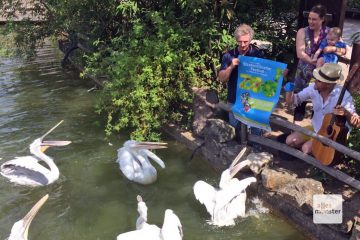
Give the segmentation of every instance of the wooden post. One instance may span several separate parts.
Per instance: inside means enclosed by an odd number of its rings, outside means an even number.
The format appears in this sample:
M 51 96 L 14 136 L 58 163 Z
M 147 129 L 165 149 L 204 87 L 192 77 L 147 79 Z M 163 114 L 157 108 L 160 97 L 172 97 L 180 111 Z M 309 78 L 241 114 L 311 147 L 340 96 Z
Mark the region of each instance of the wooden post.
M 355 65 L 360 65 L 360 41 L 357 41 L 359 42 L 353 43 L 352 55 L 350 61 L 350 69 Z M 354 75 L 350 83 L 349 82 L 348 91 L 349 91 L 353 94 L 354 93 L 360 93 L 360 71 L 357 71 Z
M 350 70 L 352 66 L 356 63 L 360 64 L 360 41 L 356 41 L 358 42 L 353 43 L 352 53 L 350 61 Z
M 327 26 L 332 27 L 338 27 L 343 30 L 343 27 L 345 15 L 347 4 L 347 0 L 301 0 L 299 4 L 298 28 L 301 28 L 307 26 L 307 20 L 303 15 L 303 11 L 308 11 L 314 6 L 318 4 L 320 4 L 324 5 L 327 9 L 327 13 L 332 14 L 332 21 L 327 24 Z
M 241 143 L 242 145 L 246 145 L 248 140 L 247 137 L 248 139 L 247 135 L 248 137 L 247 130 L 247 125 L 241 122 L 240 121 L 240 125 L 241 139 Z

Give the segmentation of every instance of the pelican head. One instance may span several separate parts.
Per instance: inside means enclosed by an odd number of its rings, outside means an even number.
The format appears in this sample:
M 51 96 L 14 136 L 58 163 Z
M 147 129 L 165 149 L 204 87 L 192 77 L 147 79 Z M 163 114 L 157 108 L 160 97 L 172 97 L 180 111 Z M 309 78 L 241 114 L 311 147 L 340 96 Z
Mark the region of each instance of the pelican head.
M 140 195 L 137 196 L 138 206 L 137 210 L 139 214 L 138 220 L 137 218 L 136 223 L 136 229 L 140 229 L 144 227 L 145 224 L 146 226 L 147 220 L 147 213 L 148 209 L 145 203 Z
M 71 141 L 44 141 L 44 138 L 59 126 L 63 121 L 62 119 L 61 121 L 52 128 L 42 136 L 41 137 L 34 140 L 30 145 L 30 152 L 38 157 L 39 153 L 44 153 L 47 149 L 47 148 L 55 146 L 65 146 L 71 143 Z
M 122 147 L 118 149 L 118 156 L 116 162 L 118 161 L 120 169 L 125 176 L 130 180 L 142 184 L 150 184 L 156 181 L 157 177 L 157 172 L 154 166 L 150 163 L 150 159 L 154 161 L 163 168 L 165 168 L 165 164 L 157 155 L 150 151 L 150 149 L 160 149 L 167 148 L 167 143 L 155 142 L 140 142 L 132 140 L 127 140 Z
M 134 156 L 138 155 L 136 153 L 141 153 L 142 156 L 148 157 L 153 160 L 159 165 L 163 168 L 165 168 L 165 165 L 163 161 L 153 153 L 148 150 L 158 149 L 162 149 L 167 148 L 167 143 L 159 142 L 141 142 L 133 140 L 129 140 L 124 143 L 124 148 L 126 148 L 131 152 L 135 153 Z
M 31 223 L 34 218 L 40 209 L 48 199 L 48 194 L 47 194 L 39 200 L 26 215 L 24 218 L 16 222 L 13 226 L 9 237 L 8 240 L 27 240 L 28 238 L 28 230 Z
M 228 169 L 224 170 L 221 175 L 219 186 L 220 188 L 224 188 L 235 176 L 240 170 L 251 163 L 249 160 L 246 160 L 239 162 L 240 160 L 247 150 L 247 147 L 244 147 L 236 157 Z

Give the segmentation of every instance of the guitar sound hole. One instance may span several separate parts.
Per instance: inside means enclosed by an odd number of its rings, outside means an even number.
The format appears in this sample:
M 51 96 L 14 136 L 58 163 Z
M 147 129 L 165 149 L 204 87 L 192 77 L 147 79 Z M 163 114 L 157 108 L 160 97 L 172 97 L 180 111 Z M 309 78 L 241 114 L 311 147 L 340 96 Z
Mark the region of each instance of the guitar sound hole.
M 327 135 L 331 135 L 333 131 L 333 129 L 332 125 L 329 125 L 326 130 L 327 130 Z

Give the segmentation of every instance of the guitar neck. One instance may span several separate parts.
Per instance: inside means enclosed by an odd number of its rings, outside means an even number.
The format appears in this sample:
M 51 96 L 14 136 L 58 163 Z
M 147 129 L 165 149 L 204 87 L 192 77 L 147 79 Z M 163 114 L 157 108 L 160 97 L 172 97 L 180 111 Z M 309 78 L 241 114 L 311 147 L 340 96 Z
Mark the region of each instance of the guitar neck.
M 336 106 L 341 105 L 342 101 L 348 86 L 354 75 L 359 69 L 359 64 L 355 64 L 350 70 L 348 75 L 344 83 L 341 91 L 339 95 L 339 97 L 337 101 Z M 330 123 L 330 125 L 333 125 L 335 121 L 335 116 L 333 113 Z

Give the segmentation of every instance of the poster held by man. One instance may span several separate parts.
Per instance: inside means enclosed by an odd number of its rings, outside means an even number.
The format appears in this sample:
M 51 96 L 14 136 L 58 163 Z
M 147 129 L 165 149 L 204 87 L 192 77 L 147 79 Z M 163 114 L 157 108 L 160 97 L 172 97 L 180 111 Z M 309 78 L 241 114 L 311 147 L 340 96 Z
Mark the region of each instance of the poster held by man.
M 269 118 L 279 99 L 283 78 L 283 73 L 286 68 L 286 64 L 265 59 L 253 57 L 239 56 L 238 75 L 237 82 L 236 101 L 232 109 L 233 112 L 236 119 L 249 126 L 258 128 L 270 131 Z

